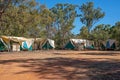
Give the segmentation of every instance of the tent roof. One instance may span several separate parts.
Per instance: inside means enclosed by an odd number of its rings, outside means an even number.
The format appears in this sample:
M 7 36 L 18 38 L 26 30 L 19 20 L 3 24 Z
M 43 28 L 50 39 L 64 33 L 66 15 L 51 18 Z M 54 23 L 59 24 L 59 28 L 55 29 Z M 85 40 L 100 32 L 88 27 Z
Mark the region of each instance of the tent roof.
M 88 40 L 84 39 L 69 39 L 72 41 L 76 43 L 86 42 Z

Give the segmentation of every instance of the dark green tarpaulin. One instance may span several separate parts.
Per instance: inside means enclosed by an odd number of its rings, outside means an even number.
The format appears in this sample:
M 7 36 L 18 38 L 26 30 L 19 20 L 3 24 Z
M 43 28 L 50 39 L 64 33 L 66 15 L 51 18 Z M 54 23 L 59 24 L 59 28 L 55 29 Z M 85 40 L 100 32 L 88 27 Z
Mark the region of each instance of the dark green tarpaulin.
M 50 45 L 49 41 L 47 41 L 43 44 L 42 49 L 52 49 L 54 48 Z
M 6 48 L 2 41 L 0 39 L 0 51 L 2 51 L 6 50 Z
M 65 49 L 75 49 L 75 47 L 70 40 L 65 46 Z

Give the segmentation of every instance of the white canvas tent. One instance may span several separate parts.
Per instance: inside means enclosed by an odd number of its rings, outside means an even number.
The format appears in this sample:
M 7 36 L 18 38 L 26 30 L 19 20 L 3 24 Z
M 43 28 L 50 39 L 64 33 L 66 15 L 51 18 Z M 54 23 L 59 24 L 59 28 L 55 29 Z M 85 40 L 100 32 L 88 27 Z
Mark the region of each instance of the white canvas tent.
M 4 41 L 8 48 L 8 50 L 17 51 L 24 50 L 24 49 L 28 50 L 32 50 L 32 45 L 34 41 L 34 39 L 30 38 L 19 37 L 9 36 L 1 36 L 2 40 Z
M 35 50 L 46 49 L 54 49 L 55 47 L 54 40 L 49 39 L 37 38 L 36 38 L 34 42 L 34 45 L 33 46 Z
M 102 47 L 101 45 L 102 49 L 115 49 L 116 47 L 116 40 L 110 39 L 107 40 L 103 42 L 102 43 Z
M 70 39 L 67 43 L 64 48 L 67 49 L 74 49 L 78 47 L 79 46 L 83 46 L 80 48 L 84 48 L 87 47 L 91 45 L 89 40 L 83 39 Z

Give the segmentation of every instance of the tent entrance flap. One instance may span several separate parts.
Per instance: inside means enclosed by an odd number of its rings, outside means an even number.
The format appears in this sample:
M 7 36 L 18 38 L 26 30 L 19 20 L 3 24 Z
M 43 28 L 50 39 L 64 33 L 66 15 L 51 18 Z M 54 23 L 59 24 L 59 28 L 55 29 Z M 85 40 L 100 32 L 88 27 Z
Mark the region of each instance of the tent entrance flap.
M 29 42 L 26 41 L 22 42 L 22 46 L 20 47 L 22 51 L 23 50 L 27 50 L 31 51 L 32 49 L 32 43 L 27 43 Z
M 49 41 L 45 41 L 45 42 L 42 47 L 44 49 L 51 49 L 54 48 L 50 45 Z
M 107 41 L 106 46 L 106 48 L 110 48 L 110 44 L 109 41 Z
M 108 39 L 110 40 L 108 40 L 104 42 L 102 42 L 101 48 L 104 49 L 116 49 L 116 41 L 114 40 Z
M 0 41 L 0 51 L 4 51 L 8 49 L 8 47 L 1 38 Z
M 0 51 L 4 51 L 6 48 L 4 44 L 3 44 L 1 40 L 0 41 Z
M 73 41 L 70 41 L 66 44 L 65 49 L 75 49 L 75 47 L 72 42 Z

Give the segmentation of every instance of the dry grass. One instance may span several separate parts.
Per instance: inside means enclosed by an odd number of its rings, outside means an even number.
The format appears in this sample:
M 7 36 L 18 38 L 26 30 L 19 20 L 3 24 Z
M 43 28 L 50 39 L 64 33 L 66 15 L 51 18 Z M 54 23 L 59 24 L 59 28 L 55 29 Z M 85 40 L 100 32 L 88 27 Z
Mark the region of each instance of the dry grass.
M 120 80 L 120 52 L 112 51 L 68 51 L 62 50 L 64 51 L 49 50 L 51 51 L 43 51 L 25 52 L 13 52 L 9 53 L 5 52 L 4 53 L 0 53 L 0 80 Z

